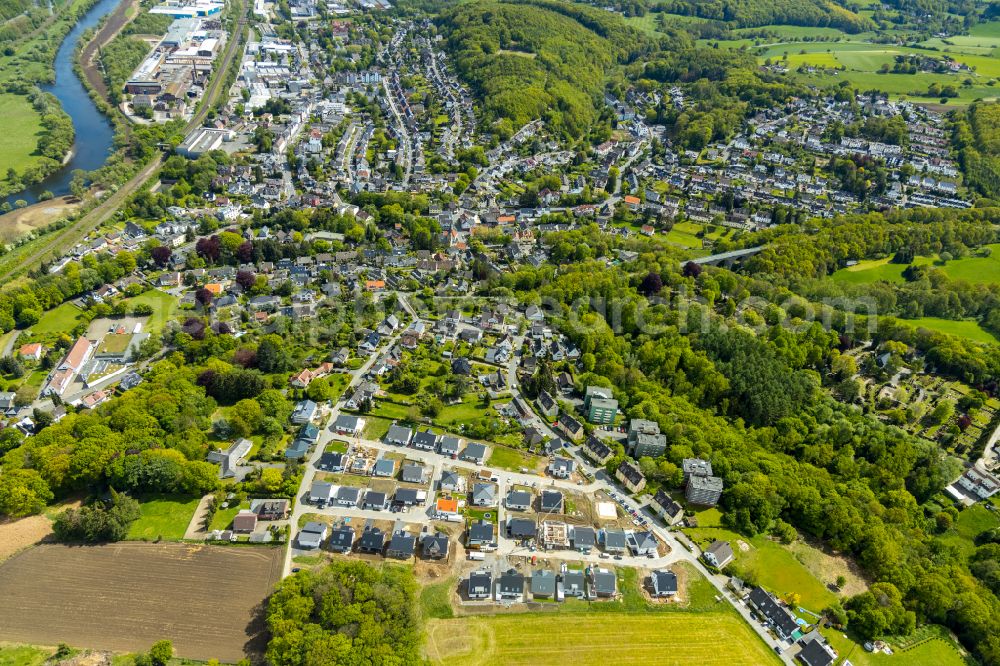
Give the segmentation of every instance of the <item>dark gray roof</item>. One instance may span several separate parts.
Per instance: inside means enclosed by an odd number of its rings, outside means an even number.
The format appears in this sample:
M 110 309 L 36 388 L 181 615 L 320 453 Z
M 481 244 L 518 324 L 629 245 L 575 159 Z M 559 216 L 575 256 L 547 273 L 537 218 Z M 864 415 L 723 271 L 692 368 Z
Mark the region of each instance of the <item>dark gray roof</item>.
M 574 547 L 593 547 L 596 543 L 596 531 L 591 527 L 579 526 L 581 527 L 574 527 L 573 534 L 573 541 Z
M 774 597 L 758 586 L 750 592 L 749 601 L 768 621 L 770 625 L 786 636 L 790 636 L 798 627 L 792 616 L 776 601 Z
M 677 592 L 678 588 L 677 581 L 677 577 L 675 573 L 671 571 L 655 571 L 651 574 L 654 584 L 654 588 L 658 593 L 671 592 Z
M 563 503 L 563 496 L 561 492 L 552 490 L 546 490 L 541 493 L 540 502 L 541 511 L 548 512 L 561 511 Z
M 494 527 L 492 523 L 484 521 L 479 521 L 481 522 L 473 523 L 468 527 L 469 539 L 471 541 L 491 542 L 494 537 Z
M 507 505 L 530 506 L 531 498 L 531 493 L 520 490 L 511 490 L 507 496 Z
M 511 518 L 508 523 L 508 530 L 511 536 L 515 538 L 519 538 L 534 537 L 536 533 L 536 525 L 534 521 L 521 518 Z

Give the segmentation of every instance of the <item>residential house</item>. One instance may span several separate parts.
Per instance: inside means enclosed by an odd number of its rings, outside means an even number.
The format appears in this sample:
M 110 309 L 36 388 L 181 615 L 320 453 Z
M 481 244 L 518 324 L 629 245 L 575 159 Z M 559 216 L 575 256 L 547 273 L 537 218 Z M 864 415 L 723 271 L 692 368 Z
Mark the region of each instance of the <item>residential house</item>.
M 554 598 L 556 591 L 556 575 L 550 570 L 537 570 L 532 573 L 530 581 L 530 590 L 533 598 Z
M 559 407 L 557 403 L 547 391 L 541 391 L 538 396 L 536 403 L 541 413 L 550 419 L 554 419 L 559 414 Z
M 493 583 L 492 572 L 485 570 L 471 572 L 467 581 L 466 590 L 468 598 L 474 600 L 488 599 L 492 597 Z
M 639 468 L 638 463 L 626 459 L 621 462 L 615 473 L 615 478 L 625 486 L 631 493 L 638 493 L 645 487 L 646 481 L 644 476 Z
M 417 431 L 412 438 L 411 443 L 414 448 L 426 451 L 434 451 L 437 444 L 438 435 L 430 431 Z
M 390 444 L 407 447 L 413 437 L 413 432 L 410 428 L 394 424 L 390 426 L 390 428 L 385 437 L 385 441 Z
M 485 520 L 481 520 L 468 525 L 467 532 L 466 544 L 469 549 L 490 550 L 495 546 L 494 525 L 490 522 Z
M 464 485 L 463 479 L 457 472 L 450 470 L 446 470 L 442 472 L 438 485 L 440 490 L 450 492 L 460 491 Z
M 672 526 L 680 523 L 684 516 L 684 511 L 682 506 L 663 490 L 659 489 L 651 501 L 650 505 L 656 514 L 660 516 L 667 525 Z
M 426 491 L 418 490 L 410 488 L 397 488 L 392 499 L 394 503 L 401 506 L 410 506 L 421 505 L 425 503 L 427 495 Z
M 675 573 L 669 570 L 658 570 L 652 572 L 650 578 L 650 586 L 653 597 L 664 598 L 670 598 L 677 594 L 678 588 L 677 577 Z
M 385 509 L 387 504 L 387 497 L 386 493 L 372 490 L 368 490 L 365 494 L 362 504 L 362 508 L 366 510 L 373 510 L 380 511 Z
M 288 499 L 280 498 L 278 499 L 255 499 L 250 501 L 250 509 L 255 512 L 260 520 L 283 520 L 287 518 L 290 510 L 290 502 Z
M 339 506 L 346 507 L 357 507 L 361 497 L 361 489 L 355 487 L 341 486 L 336 492 L 335 496 L 336 502 Z
M 479 443 L 468 443 L 460 455 L 460 459 L 467 462 L 472 462 L 479 465 L 483 464 L 485 462 L 487 455 L 487 448 L 485 444 Z
M 584 428 L 579 422 L 567 414 L 563 413 L 559 417 L 555 426 L 572 441 L 577 442 L 581 440 L 584 434 Z
M 470 498 L 470 502 L 473 506 L 482 507 L 491 507 L 496 505 L 496 486 L 491 483 L 474 483 Z
M 300 548 L 307 549 L 315 549 L 321 546 L 327 535 L 328 527 L 326 523 L 312 521 L 306 523 L 298 535 L 298 543 Z
M 569 597 L 586 598 L 586 580 L 585 573 L 581 571 L 567 570 L 561 577 L 565 596 Z
M 428 559 L 446 559 L 449 553 L 449 539 L 447 535 L 439 533 L 437 534 L 424 536 L 421 544 L 424 557 Z
M 702 555 L 702 559 L 708 564 L 720 570 L 729 564 L 734 558 L 734 553 L 729 542 L 726 541 L 716 540 L 705 549 Z
M 329 472 L 342 472 L 345 467 L 346 454 L 338 452 L 323 452 L 316 464 L 317 469 Z
M 563 509 L 563 497 L 562 493 L 556 490 L 543 490 L 540 496 L 539 503 L 539 509 L 541 513 L 562 513 Z
M 509 537 L 516 540 L 521 541 L 532 539 L 536 536 L 537 528 L 535 521 L 523 518 L 509 518 L 507 524 L 507 532 Z
M 758 585 L 751 591 L 747 598 L 748 604 L 782 640 L 788 640 L 799 627 L 793 615 L 779 603 L 777 599 Z
M 335 493 L 335 488 L 333 484 L 325 481 L 314 481 L 310 489 L 309 496 L 310 503 L 320 506 L 325 506 L 331 502 Z
M 371 526 L 366 526 L 358 540 L 357 550 L 362 553 L 377 554 L 381 554 L 385 545 L 386 535 L 381 529 Z
M 613 555 L 624 555 L 627 548 L 627 538 L 624 531 L 616 528 L 607 528 L 603 530 L 603 547 L 606 552 Z
M 440 437 L 438 444 L 438 450 L 441 455 L 448 456 L 452 458 L 456 458 L 461 447 L 461 439 L 453 436 L 444 435 Z
M 383 478 L 392 478 L 395 474 L 396 461 L 392 459 L 380 458 L 374 464 L 372 468 L 372 476 Z
M 234 517 L 232 523 L 232 531 L 237 532 L 248 533 L 253 532 L 257 525 L 258 517 L 256 513 L 249 509 L 242 509 Z
M 393 533 L 386 551 L 386 556 L 398 559 L 408 559 L 415 554 L 416 542 L 416 537 L 412 534 L 400 528 Z
M 505 504 L 507 509 L 515 511 L 527 511 L 531 503 L 531 493 L 527 491 L 517 490 L 511 490 L 506 497 Z
M 599 439 L 595 436 L 591 435 L 585 441 L 582 448 L 584 453 L 596 463 L 603 466 L 609 460 L 613 457 L 613 450 L 604 442 Z
M 605 569 L 597 569 L 592 572 L 592 581 L 593 589 L 597 597 L 609 598 L 617 595 L 617 578 L 615 572 Z
M 328 547 L 331 551 L 339 553 L 347 553 L 351 551 L 355 536 L 354 530 L 350 527 L 343 525 L 332 529 Z
M 593 527 L 585 526 L 574 526 L 572 530 L 571 541 L 573 549 L 586 554 L 590 553 L 597 543 L 597 532 Z
M 500 575 L 496 592 L 496 597 L 497 601 L 524 601 L 525 577 L 514 569 L 510 569 Z
M 318 405 L 314 402 L 310 400 L 304 400 L 297 403 L 291 415 L 290 419 L 293 424 L 301 425 L 312 421 L 315 417 L 317 413 Z
M 422 484 L 426 482 L 425 472 L 425 468 L 421 465 L 414 463 L 405 463 L 402 468 L 400 477 L 403 482 L 407 483 Z
M 245 438 L 240 438 L 225 450 L 210 451 L 207 456 L 207 461 L 220 464 L 220 478 L 228 478 L 236 475 L 236 469 L 240 463 L 249 453 L 253 446 L 253 442 Z
M 646 531 L 640 532 L 632 532 L 628 534 L 627 539 L 628 546 L 633 555 L 638 556 L 647 556 L 657 554 L 658 543 L 654 535 L 650 532 Z
M 333 429 L 338 433 L 342 435 L 349 435 L 354 436 L 360 434 L 363 430 L 367 421 L 363 418 L 346 414 L 340 414 L 337 418 L 334 424 Z
M 814 630 L 798 641 L 801 648 L 795 658 L 805 666 L 832 666 L 838 658 L 837 652 L 827 643 L 825 639 L 818 631 Z
M 556 456 L 550 463 L 547 470 L 552 477 L 560 479 L 569 479 L 573 472 L 575 467 L 575 461 L 570 458 Z

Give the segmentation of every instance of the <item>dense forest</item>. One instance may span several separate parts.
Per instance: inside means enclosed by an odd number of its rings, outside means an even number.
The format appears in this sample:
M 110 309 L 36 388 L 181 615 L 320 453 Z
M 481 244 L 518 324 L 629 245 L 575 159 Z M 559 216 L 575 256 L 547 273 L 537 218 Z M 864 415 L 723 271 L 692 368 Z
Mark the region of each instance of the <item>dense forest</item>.
M 440 23 L 454 57 L 458 74 L 470 84 L 480 99 L 484 113 L 490 121 L 505 119 L 516 129 L 534 118 L 545 118 L 552 127 L 573 136 L 580 136 L 597 119 L 600 96 L 611 68 L 631 55 L 630 50 L 643 47 L 644 39 L 611 16 L 598 16 L 595 10 L 580 6 L 572 7 L 555 2 L 528 4 L 482 1 L 459 5 L 441 16 Z
M 267 650 L 268 661 L 275 666 L 297 666 L 301 664 L 329 664 L 333 665 L 378 664 L 385 666 L 403 666 L 421 662 L 419 651 L 421 632 L 416 601 L 417 587 L 411 569 L 387 564 L 377 568 L 360 561 L 339 561 L 319 570 L 305 570 L 283 580 L 268 602 L 267 622 L 271 637 Z
M 737 27 L 755 27 L 774 24 L 838 28 L 849 33 L 857 33 L 872 29 L 874 25 L 871 20 L 833 2 L 825 0 L 667 0 L 655 6 L 657 10 L 683 15 L 728 22 Z
M 959 161 L 964 173 L 966 185 L 986 198 L 1000 198 L 1000 104 L 975 101 L 967 110 L 953 112 L 953 144 L 958 153 Z

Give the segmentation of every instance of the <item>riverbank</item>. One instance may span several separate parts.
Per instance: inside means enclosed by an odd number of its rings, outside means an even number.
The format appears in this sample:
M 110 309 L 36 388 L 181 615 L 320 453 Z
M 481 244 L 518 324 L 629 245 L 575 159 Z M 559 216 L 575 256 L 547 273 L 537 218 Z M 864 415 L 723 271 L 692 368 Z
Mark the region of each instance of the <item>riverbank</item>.
M 109 43 L 135 18 L 139 10 L 139 0 L 123 0 L 116 10 L 108 17 L 92 39 L 85 44 L 79 53 L 79 63 L 85 79 L 85 86 L 94 91 L 107 103 L 111 104 L 108 87 L 98 62 L 98 51 Z
M 76 22 L 58 45 L 47 78 L 53 82 L 39 86 L 48 100 L 43 122 L 49 133 L 42 144 L 48 147 L 43 178 L 37 171 L 28 178 L 19 177 L 15 182 L 25 188 L 7 197 L 7 202 L 13 205 L 19 201 L 33 203 L 50 197 L 68 194 L 75 170 L 91 171 L 101 167 L 109 154 L 113 143 L 113 130 L 109 121 L 97 108 L 73 70 L 77 45 L 84 34 L 119 6 L 119 0 L 99 0 L 89 7 L 90 0 L 78 0 L 89 10 L 76 17 Z M 53 142 L 52 131 L 58 131 L 58 145 Z M 10 60 L 9 66 L 25 56 L 17 55 Z M 70 150 L 73 156 L 63 165 L 63 159 Z M 60 148 L 57 154 L 52 148 L 55 144 Z
M 52 83 L 55 79 L 55 59 L 60 45 L 78 22 L 100 0 L 70 0 L 62 5 L 57 6 L 58 12 L 36 28 L 16 39 L 0 42 L 0 109 L 17 113 L 3 113 L 2 117 L 7 121 L 0 164 L 0 193 L 5 195 L 22 189 L 25 173 L 34 182 L 42 179 L 49 173 L 58 169 L 63 155 L 56 156 L 54 163 L 40 153 L 39 143 L 48 133 L 42 124 L 42 112 L 33 106 L 27 95 L 34 87 Z M 7 177 L 10 167 L 18 174 L 18 180 L 12 183 Z

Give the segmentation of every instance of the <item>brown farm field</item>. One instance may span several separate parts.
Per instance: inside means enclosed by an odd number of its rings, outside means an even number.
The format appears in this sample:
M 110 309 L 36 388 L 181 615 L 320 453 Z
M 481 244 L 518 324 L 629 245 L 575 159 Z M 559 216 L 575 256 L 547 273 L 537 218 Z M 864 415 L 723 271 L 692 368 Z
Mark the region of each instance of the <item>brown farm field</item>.
M 220 547 L 174 543 L 164 544 L 127 542 L 100 546 L 72 546 L 45 544 L 23 551 L 0 566 L 0 640 L 49 645 L 64 642 L 74 646 L 124 652 L 143 651 L 159 639 L 172 639 L 178 656 L 192 659 L 236 662 L 248 654 L 259 653 L 264 646 L 260 607 L 280 577 L 282 557 L 280 548 Z

